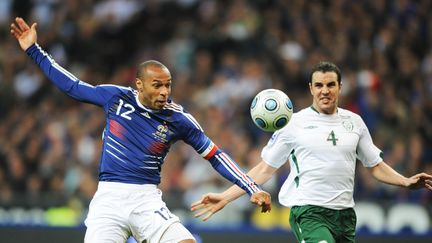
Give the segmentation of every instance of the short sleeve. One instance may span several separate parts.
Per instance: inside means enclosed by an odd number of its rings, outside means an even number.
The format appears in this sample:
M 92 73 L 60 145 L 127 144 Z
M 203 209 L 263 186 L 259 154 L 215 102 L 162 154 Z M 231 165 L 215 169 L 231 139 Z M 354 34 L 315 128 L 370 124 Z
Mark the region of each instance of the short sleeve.
M 294 142 L 294 136 L 290 135 L 285 129 L 281 129 L 283 130 L 276 131 L 272 136 L 265 147 L 263 149 L 261 153 L 262 159 L 269 165 L 275 168 L 279 168 L 283 165 L 288 161 L 288 157 L 292 151 Z
M 376 165 L 380 162 L 382 161 L 382 151 L 374 145 L 370 133 L 363 120 L 358 115 L 358 120 L 357 122 L 360 128 L 360 135 L 359 142 L 357 146 L 357 158 L 362 162 L 363 166 L 368 167 L 372 167 Z

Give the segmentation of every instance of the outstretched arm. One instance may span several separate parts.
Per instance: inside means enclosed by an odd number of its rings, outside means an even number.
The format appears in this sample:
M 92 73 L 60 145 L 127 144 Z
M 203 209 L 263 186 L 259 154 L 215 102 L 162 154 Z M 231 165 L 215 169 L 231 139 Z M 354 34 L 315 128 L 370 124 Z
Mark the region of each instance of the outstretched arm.
M 33 23 L 30 27 L 21 17 L 16 17 L 14 23 L 11 24 L 10 31 L 12 35 L 16 38 L 20 46 L 36 63 L 50 80 L 63 92 L 77 100 L 92 103 L 98 105 L 103 106 L 108 99 L 112 96 L 112 91 L 108 91 L 107 88 L 96 86 L 96 87 L 82 81 L 77 78 L 55 62 L 53 58 L 40 47 L 37 43 L 37 33 L 36 28 L 37 24 Z
M 432 190 L 432 175 L 424 173 L 420 173 L 408 178 L 400 174 L 383 161 L 374 166 L 370 170 L 373 176 L 378 180 L 385 183 L 409 188 L 414 189 L 426 188 Z
M 205 221 L 213 215 L 225 207 L 229 202 L 233 201 L 243 195 L 246 192 L 237 186 L 235 185 L 225 191 L 221 193 L 209 193 L 204 195 L 199 201 L 195 202 L 191 205 L 191 212 L 197 212 L 194 217 L 202 217 L 202 220 Z M 270 167 L 266 162 L 262 161 L 249 171 L 247 175 L 251 177 L 257 184 L 262 184 L 268 181 L 277 170 L 277 168 Z M 271 206 L 270 202 L 262 207 L 262 212 L 267 212 L 271 210 Z M 251 201 L 255 199 L 253 194 L 251 198 Z

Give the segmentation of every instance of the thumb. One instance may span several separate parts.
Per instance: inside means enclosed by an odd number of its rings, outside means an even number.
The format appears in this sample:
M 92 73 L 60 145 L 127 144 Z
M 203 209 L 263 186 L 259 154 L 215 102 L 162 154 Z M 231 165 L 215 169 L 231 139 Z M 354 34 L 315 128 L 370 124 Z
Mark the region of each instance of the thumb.
M 36 31 L 37 23 L 33 23 L 31 27 L 32 30 L 35 31 Z

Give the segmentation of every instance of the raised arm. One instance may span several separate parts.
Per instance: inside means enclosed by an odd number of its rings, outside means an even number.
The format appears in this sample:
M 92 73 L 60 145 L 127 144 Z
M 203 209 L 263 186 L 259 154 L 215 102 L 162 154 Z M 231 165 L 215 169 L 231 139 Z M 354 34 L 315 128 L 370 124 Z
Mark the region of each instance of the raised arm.
M 375 178 L 380 181 L 388 184 L 415 189 L 426 188 L 432 190 L 432 175 L 424 173 L 420 173 L 408 178 L 400 174 L 383 161 L 370 169 L 370 171 Z
M 221 193 L 209 193 L 204 195 L 199 201 L 195 202 L 191 205 L 191 212 L 197 212 L 194 217 L 202 217 L 202 220 L 205 221 L 213 215 L 225 207 L 229 203 L 235 200 L 244 194 L 246 192 L 238 186 L 234 185 L 229 188 Z M 257 184 L 262 184 L 268 181 L 273 175 L 277 170 L 277 168 L 271 167 L 266 162 L 262 161 L 249 171 L 247 175 L 254 180 Z M 261 212 L 267 212 L 271 211 L 271 204 L 263 204 Z
M 95 104 L 101 106 L 105 104 L 113 94 L 112 89 L 108 89 L 104 87 L 91 85 L 80 80 L 66 70 L 54 61 L 55 60 L 37 44 L 37 33 L 36 28 L 37 24 L 33 23 L 31 27 L 21 18 L 17 17 L 11 25 L 10 33 L 18 40 L 20 46 L 36 63 L 44 73 L 53 83 L 57 87 L 66 94 L 77 100 Z

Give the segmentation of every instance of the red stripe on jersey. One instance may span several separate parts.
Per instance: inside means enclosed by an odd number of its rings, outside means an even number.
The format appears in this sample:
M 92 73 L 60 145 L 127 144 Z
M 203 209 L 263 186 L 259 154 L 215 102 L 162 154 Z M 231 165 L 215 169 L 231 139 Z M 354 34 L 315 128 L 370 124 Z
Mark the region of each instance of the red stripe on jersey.
M 209 159 L 214 155 L 218 148 L 216 145 L 213 145 L 213 147 L 209 153 L 203 158 L 207 160 Z
M 110 133 L 119 138 L 124 138 L 123 131 L 124 133 L 124 129 L 122 125 L 116 121 L 114 120 L 110 120 L 110 124 L 109 129 Z

